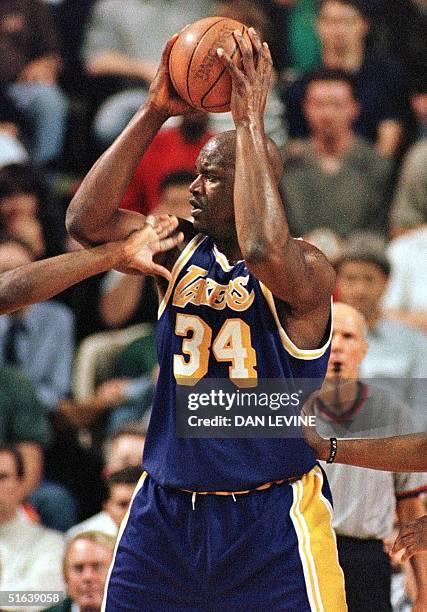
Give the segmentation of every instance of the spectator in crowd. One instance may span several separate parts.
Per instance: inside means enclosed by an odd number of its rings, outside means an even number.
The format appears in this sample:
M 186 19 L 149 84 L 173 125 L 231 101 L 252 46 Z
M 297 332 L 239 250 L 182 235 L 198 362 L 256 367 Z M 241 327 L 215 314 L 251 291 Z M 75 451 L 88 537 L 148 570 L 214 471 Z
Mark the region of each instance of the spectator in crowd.
M 0 82 L 0 168 L 7 165 L 17 163 L 24 163 L 28 161 L 28 152 L 22 139 L 23 133 L 23 125 L 25 125 L 25 121 L 22 116 L 11 101 L 4 92 Z
M 391 236 L 396 237 L 408 231 L 418 228 L 427 222 L 427 138 L 424 138 L 414 145 L 407 153 L 404 159 L 396 189 L 390 215 Z
M 381 302 L 389 280 L 391 268 L 386 252 L 384 242 L 380 237 L 367 233 L 359 233 L 350 237 L 346 248 L 336 267 L 337 273 L 337 289 L 339 300 L 359 310 L 366 317 L 368 349 L 366 355 L 360 366 L 361 376 L 378 379 L 378 384 L 385 384 L 392 389 L 414 410 L 415 416 L 426 424 L 425 389 L 422 388 L 422 382 L 427 376 L 427 342 L 424 334 L 396 320 L 391 320 L 383 310 Z
M 40 484 L 43 474 L 43 450 L 51 439 L 50 425 L 44 408 L 37 398 L 34 387 L 25 375 L 14 368 L 7 366 L 0 368 L 0 444 L 14 444 L 21 454 L 24 468 L 24 475 L 22 486 L 24 498 L 28 497 Z
M 115 77 L 118 82 L 116 89 L 117 93 L 106 100 L 97 113 L 94 126 L 96 138 L 104 146 L 108 146 L 122 130 L 132 116 L 145 100 L 148 85 L 154 77 L 165 42 L 174 32 L 178 31 L 187 24 L 211 14 L 212 2 L 208 0 L 202 0 L 196 3 L 189 3 L 185 0 L 148 0 L 144 2 L 137 0 L 127 0 L 126 4 L 118 0 L 99 0 L 95 3 L 89 23 L 83 51 L 83 55 L 88 73 L 93 77 Z
M 427 103 L 426 76 L 423 81 L 413 88 L 411 99 L 411 106 L 416 119 L 417 128 L 416 139 L 427 139 Z
M 0 82 L 12 100 L 28 119 L 33 131 L 32 158 L 37 164 L 44 165 L 55 160 L 60 154 L 64 140 L 67 103 L 66 99 L 58 85 L 58 79 L 62 66 L 54 24 L 48 9 L 41 0 L 2 0 L 0 7 L 0 29 L 1 35 L 0 54 L 1 64 Z
M 425 34 L 427 26 L 427 13 L 425 9 L 425 0 L 374 0 L 366 3 L 369 7 L 371 19 L 370 43 L 379 56 L 393 55 L 402 62 L 412 81 L 416 81 L 425 77 L 425 59 L 427 52 L 427 40 Z
M 313 74 L 306 83 L 303 107 L 310 127 L 310 136 L 299 142 L 298 147 L 292 147 L 286 157 L 281 189 L 291 230 L 295 236 L 301 236 L 321 227 L 325 227 L 344 237 L 356 229 L 369 228 L 385 233 L 387 221 L 386 192 L 391 173 L 391 162 L 378 153 L 373 147 L 354 133 L 352 124 L 359 112 L 352 78 L 341 70 L 323 70 Z
M 128 509 L 134 490 L 140 479 L 142 474 L 142 467 L 129 466 L 109 475 L 106 480 L 108 496 L 104 503 L 102 511 L 70 529 L 67 533 L 67 538 L 71 539 L 80 533 L 90 531 L 98 531 L 116 537 L 121 523 Z
M 333 526 L 337 534 L 337 542 L 340 562 L 345 577 L 347 601 L 349 612 L 372 612 L 391 610 L 390 599 L 391 569 L 389 557 L 384 551 L 383 540 L 391 536 L 395 507 L 400 522 L 405 524 L 423 515 L 423 506 L 420 496 L 427 488 L 426 474 L 382 472 L 340 464 L 325 464 L 325 468 L 334 500 Z M 367 385 L 359 379 L 359 368 L 367 349 L 365 320 L 360 313 L 348 305 L 335 303 L 331 353 L 326 380 L 321 392 L 314 400 L 319 432 L 325 437 L 335 436 L 341 438 L 390 436 L 408 433 L 415 430 L 410 414 L 403 404 L 387 391 Z M 420 612 L 427 607 L 427 568 L 425 555 L 412 558 L 412 566 L 416 577 L 417 596 L 413 609 Z
M 70 391 L 71 375 L 71 366 L 74 348 L 73 327 L 73 317 L 68 308 L 54 301 L 46 301 L 20 310 L 10 315 L 6 315 L 0 319 L 0 345 L 1 363 L 17 366 L 28 376 L 35 386 L 38 398 L 47 410 L 54 410 Z M 0 241 L 0 271 L 6 271 L 32 262 L 34 258 L 32 251 L 25 243 L 13 238 L 6 237 Z
M 345 70 L 353 75 L 357 88 L 360 104 L 360 112 L 354 123 L 356 134 L 375 144 L 377 151 L 386 156 L 393 157 L 396 153 L 402 140 L 404 125 L 408 115 L 408 107 L 407 100 L 409 83 L 404 68 L 392 57 L 378 58 L 366 50 L 366 39 L 370 26 L 366 4 L 359 0 L 321 0 L 318 25 L 322 48 L 322 64 L 324 68 Z M 307 136 L 308 127 L 303 114 L 302 106 L 307 75 L 304 75 L 291 86 L 286 96 L 290 137 L 294 139 Z
M 117 377 L 116 404 L 109 416 L 107 423 L 107 432 L 110 436 L 128 424 L 136 421 L 148 425 L 151 412 L 151 408 L 158 377 L 158 366 L 155 339 L 155 329 L 150 333 L 134 340 L 119 353 L 116 360 L 115 373 Z M 109 386 L 108 380 L 105 385 Z
M 196 159 L 201 149 L 212 136 L 213 132 L 209 128 L 208 114 L 196 112 L 195 113 L 182 117 L 176 127 L 165 128 L 157 134 L 140 163 L 121 203 L 121 207 L 129 210 L 133 210 L 147 214 L 155 209 L 159 203 L 161 194 L 160 187 L 162 180 L 172 172 L 185 170 L 189 172 L 194 172 Z
M 22 456 L 16 448 L 8 446 L 0 445 L 0 452 L 0 588 L 2 592 L 7 591 L 64 591 L 64 585 L 62 574 L 62 561 L 64 550 L 64 539 L 62 535 L 30 521 L 20 510 L 20 505 L 23 498 L 25 483 L 25 479 Z M 7 609 L 3 604 L 1 609 Z
M 123 427 L 114 434 L 106 439 L 104 446 L 105 474 L 107 477 L 111 474 L 119 471 L 129 466 L 133 466 L 140 467 L 141 465 L 147 430 L 141 423 L 130 423 Z
M 63 568 L 67 591 L 67 598 L 55 606 L 48 608 L 49 612 L 93 612 L 100 612 L 102 603 L 104 589 L 109 567 L 113 558 L 115 539 L 107 534 L 95 531 L 89 531 L 78 535 L 67 544 L 63 564 Z
M 32 166 L 21 164 L 13 164 L 0 169 L 0 226 L 3 232 L 23 240 L 29 244 L 37 258 L 44 256 L 52 256 L 62 252 L 65 239 L 64 221 L 63 216 L 54 203 L 46 184 Z
M 387 291 L 384 298 L 384 305 L 388 317 L 392 317 L 397 323 L 409 325 L 424 331 L 424 342 L 427 343 L 427 285 L 426 281 L 427 275 L 427 221 L 424 225 L 393 240 L 388 247 L 388 256 L 392 264 L 392 271 Z

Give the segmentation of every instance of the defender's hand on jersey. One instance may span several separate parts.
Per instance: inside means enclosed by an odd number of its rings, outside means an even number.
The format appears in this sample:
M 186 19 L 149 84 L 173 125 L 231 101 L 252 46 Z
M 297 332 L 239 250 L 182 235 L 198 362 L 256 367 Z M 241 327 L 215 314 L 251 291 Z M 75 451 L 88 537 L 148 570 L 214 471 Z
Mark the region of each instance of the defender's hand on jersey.
M 175 232 L 178 225 L 178 220 L 175 216 L 161 215 L 157 217 L 148 216 L 142 229 L 135 231 L 122 243 L 120 269 L 127 272 L 138 272 L 150 275 L 160 275 L 170 281 L 171 275 L 169 270 L 153 261 L 153 257 L 157 254 L 167 251 L 173 248 L 183 241 L 184 237 L 182 232 Z
M 233 62 L 229 55 L 222 49 L 217 49 L 218 56 L 230 74 L 232 79 L 231 109 L 235 125 L 248 124 L 254 121 L 262 120 L 264 112 L 272 75 L 272 59 L 267 43 L 262 43 L 257 33 L 252 27 L 248 31 L 252 44 L 251 46 L 238 30 L 233 33 L 242 54 L 243 70 L 239 69 Z
M 194 113 L 195 109 L 186 102 L 178 95 L 173 87 L 169 72 L 169 58 L 173 45 L 180 34 L 176 34 L 169 39 L 166 45 L 155 77 L 150 86 L 147 102 L 147 105 L 152 107 L 166 119 L 172 116 L 182 115 Z

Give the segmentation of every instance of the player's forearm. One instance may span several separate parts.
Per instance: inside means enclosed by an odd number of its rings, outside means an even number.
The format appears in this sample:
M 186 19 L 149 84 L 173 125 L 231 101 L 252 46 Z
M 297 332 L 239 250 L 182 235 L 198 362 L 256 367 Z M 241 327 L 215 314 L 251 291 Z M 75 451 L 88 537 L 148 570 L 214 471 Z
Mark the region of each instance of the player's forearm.
M 338 440 L 335 462 L 374 469 L 389 471 L 425 471 L 427 467 L 427 434 L 421 433 L 388 438 L 372 439 L 354 439 L 350 440 L 342 439 Z M 330 449 L 329 440 L 322 440 L 317 443 L 315 451 L 318 458 L 325 461 L 328 457 Z
M 120 245 L 110 244 L 94 248 L 61 255 L 29 264 L 6 272 L 0 275 L 0 314 L 5 314 L 33 303 L 45 300 L 75 284 L 89 277 L 106 271 L 122 263 Z
M 119 209 L 120 203 L 141 158 L 166 118 L 153 107 L 147 105 L 140 109 L 122 133 L 93 166 L 68 207 L 66 221 L 67 228 L 71 235 L 83 244 L 96 244 L 125 238 L 133 231 L 142 227 L 143 217 L 137 213 L 133 213 Z
M 276 249 L 282 256 L 290 237 L 288 224 L 272 167 L 268 157 L 267 143 L 262 123 L 253 121 L 249 124 L 237 125 L 236 156 L 236 167 L 234 193 L 234 200 L 237 236 L 240 248 L 246 260 L 256 262 L 273 255 Z
M 425 514 L 423 503 L 420 497 L 398 500 L 396 507 L 397 514 L 400 525 L 404 525 L 412 522 Z M 415 577 L 417 589 L 417 600 L 422 600 L 427 602 L 427 554 L 420 554 L 411 558 L 411 563 Z

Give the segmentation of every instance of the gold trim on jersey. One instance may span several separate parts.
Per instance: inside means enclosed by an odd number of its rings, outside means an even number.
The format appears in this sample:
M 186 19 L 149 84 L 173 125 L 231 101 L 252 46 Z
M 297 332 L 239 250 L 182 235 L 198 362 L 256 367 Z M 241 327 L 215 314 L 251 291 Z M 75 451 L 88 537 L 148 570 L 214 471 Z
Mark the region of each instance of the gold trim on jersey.
M 293 503 L 289 513 L 297 536 L 299 552 L 302 565 L 310 609 L 314 612 L 347 612 L 343 571 L 339 564 L 336 542 L 336 538 L 332 525 L 332 515 L 329 501 L 322 494 L 323 475 L 319 467 L 315 466 L 310 472 L 304 474 L 302 478 L 291 485 L 293 492 Z
M 213 245 L 213 250 L 214 256 L 217 262 L 221 267 L 224 272 L 229 272 L 233 270 L 233 269 L 237 264 L 242 262 L 244 260 L 239 260 L 236 264 L 232 265 L 229 263 L 227 258 L 224 254 L 219 251 L 215 245 Z
M 273 295 L 269 289 L 260 281 L 259 282 L 261 289 L 276 323 L 282 343 L 286 351 L 293 357 L 304 360 L 310 360 L 319 358 L 325 353 L 332 339 L 332 310 L 333 306 L 331 297 L 331 312 L 330 333 L 328 339 L 324 345 L 317 349 L 301 349 L 296 346 L 289 337 L 281 325 L 276 308 Z
M 171 278 L 166 292 L 158 308 L 158 320 L 161 317 L 167 305 L 175 285 L 175 283 L 179 273 L 200 245 L 200 244 L 208 237 L 202 234 L 197 234 L 186 246 L 181 253 L 175 263 L 171 271 Z

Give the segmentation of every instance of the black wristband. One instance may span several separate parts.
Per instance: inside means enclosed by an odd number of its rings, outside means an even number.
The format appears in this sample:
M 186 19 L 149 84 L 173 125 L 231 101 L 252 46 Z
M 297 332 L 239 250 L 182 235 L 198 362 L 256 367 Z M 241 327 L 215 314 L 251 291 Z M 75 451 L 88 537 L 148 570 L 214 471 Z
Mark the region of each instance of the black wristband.
M 326 462 L 327 463 L 333 463 L 335 460 L 337 452 L 337 438 L 333 437 L 331 438 L 330 439 L 330 453 L 329 457 Z

